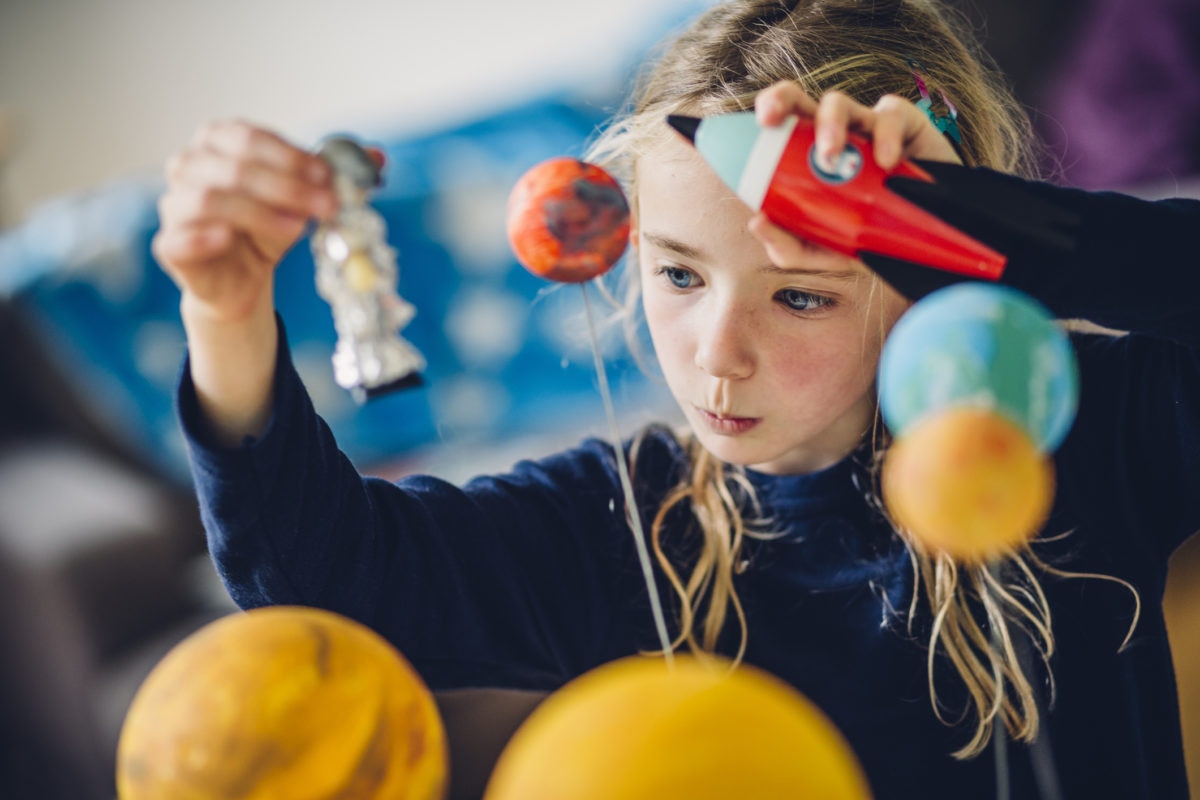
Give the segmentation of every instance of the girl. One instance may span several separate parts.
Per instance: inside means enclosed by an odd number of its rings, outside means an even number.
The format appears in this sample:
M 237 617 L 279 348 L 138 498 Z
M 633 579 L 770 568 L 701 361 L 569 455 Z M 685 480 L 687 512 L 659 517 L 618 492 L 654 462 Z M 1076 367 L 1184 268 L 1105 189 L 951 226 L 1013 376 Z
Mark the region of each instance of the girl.
M 634 212 L 632 282 L 669 386 L 689 422 L 683 433 L 652 426 L 628 443 L 637 500 L 658 559 L 658 590 L 671 609 L 673 646 L 727 654 L 782 676 L 820 705 L 847 736 L 879 797 L 991 797 L 998 779 L 986 745 L 1015 737 L 1006 775 L 1014 796 L 1185 798 L 1187 794 L 1171 661 L 1159 603 L 1168 556 L 1200 523 L 1200 367 L 1200 276 L 1176 262 L 1199 205 L 1086 194 L 1023 180 L 1029 161 L 1029 127 L 1010 97 L 929 0 L 734 0 L 714 6 L 666 49 L 592 155 L 627 181 Z M 274 266 L 311 218 L 334 212 L 326 166 L 304 151 L 244 123 L 211 124 L 171 163 L 154 252 L 179 286 L 190 352 L 178 399 L 212 554 L 233 598 L 244 607 L 291 603 L 327 607 L 367 623 L 396 643 L 434 689 L 485 685 L 552 690 L 588 669 L 625 655 L 658 648 L 610 447 L 598 441 L 458 487 L 427 476 L 390 483 L 357 475 L 315 413 L 295 372 L 271 299 Z M 1035 197 L 1078 221 L 1067 247 L 1051 248 L 966 215 L 959 223 L 1011 254 L 1004 280 L 1037 297 L 1056 313 L 1134 332 L 1125 337 L 1074 334 L 1082 378 L 1082 405 L 1072 433 L 1056 455 L 1059 495 L 1042 538 L 990 570 L 957 565 L 893 528 L 875 500 L 874 467 L 887 442 L 876 409 L 873 380 L 882 341 L 908 301 L 860 262 L 797 240 L 748 211 L 665 122 L 666 114 L 704 115 L 753 107 L 767 126 L 795 113 L 815 117 L 823 152 L 838 153 L 850 128 L 872 137 L 876 159 L 888 168 L 904 157 L 978 165 L 979 192 Z M 925 86 L 953 101 L 962 142 L 948 140 L 917 105 Z

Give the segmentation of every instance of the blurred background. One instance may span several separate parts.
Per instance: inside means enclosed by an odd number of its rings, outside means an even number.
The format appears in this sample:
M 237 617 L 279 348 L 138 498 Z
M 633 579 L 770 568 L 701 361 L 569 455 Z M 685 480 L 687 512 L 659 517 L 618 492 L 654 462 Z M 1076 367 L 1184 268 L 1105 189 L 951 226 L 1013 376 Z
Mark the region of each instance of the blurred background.
M 351 133 L 383 148 L 389 158 L 384 187 L 375 198 L 401 262 L 401 292 L 419 312 L 404 334 L 429 358 L 426 388 L 357 406 L 333 383 L 329 360 L 335 338 L 329 309 L 314 293 L 312 260 L 303 241 L 282 265 L 277 297 L 305 383 L 348 454 L 365 472 L 393 476 L 420 469 L 457 481 L 604 431 L 578 289 L 558 289 L 525 273 L 509 256 L 502 211 L 510 186 L 524 170 L 548 156 L 581 154 L 589 137 L 621 103 L 635 67 L 654 41 L 709 4 L 707 0 L 615 0 L 586 6 L 561 0 L 464 0 L 454 5 L 373 0 L 257 0 L 157 3 L 146 0 L 0 0 L 0 554 L 0 793 L 12 798 L 111 798 L 113 753 L 124 710 L 146 672 L 179 638 L 231 608 L 207 561 L 171 403 L 183 351 L 176 292 L 148 254 L 163 163 L 205 120 L 241 116 L 309 147 L 331 133 Z M 1146 195 L 1200 194 L 1200 28 L 1195 0 L 962 0 L 958 3 L 1031 111 L 1045 144 L 1045 169 L 1055 180 Z M 1178 553 L 1168 598 L 1193 781 L 1200 782 L 1200 540 Z M 619 416 L 626 429 L 672 412 L 659 382 L 640 373 L 614 336 L 602 339 Z

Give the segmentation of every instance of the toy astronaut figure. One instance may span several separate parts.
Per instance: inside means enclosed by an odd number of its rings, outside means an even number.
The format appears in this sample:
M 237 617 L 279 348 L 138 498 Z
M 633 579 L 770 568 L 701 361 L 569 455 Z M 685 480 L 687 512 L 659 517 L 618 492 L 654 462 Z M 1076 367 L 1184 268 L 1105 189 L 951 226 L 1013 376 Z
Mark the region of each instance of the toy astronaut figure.
M 381 167 L 362 146 L 347 138 L 330 138 L 316 152 L 332 166 L 340 210 L 334 219 L 319 226 L 312 238 L 317 292 L 330 304 L 338 337 L 332 360 L 336 382 L 351 393 L 358 403 L 392 390 L 421 384 L 420 372 L 425 366 L 423 355 L 397 333 L 414 317 L 415 308 L 397 294 L 398 270 L 394 251 L 386 242 L 386 228 L 382 217 L 366 203 L 370 193 L 381 183 Z

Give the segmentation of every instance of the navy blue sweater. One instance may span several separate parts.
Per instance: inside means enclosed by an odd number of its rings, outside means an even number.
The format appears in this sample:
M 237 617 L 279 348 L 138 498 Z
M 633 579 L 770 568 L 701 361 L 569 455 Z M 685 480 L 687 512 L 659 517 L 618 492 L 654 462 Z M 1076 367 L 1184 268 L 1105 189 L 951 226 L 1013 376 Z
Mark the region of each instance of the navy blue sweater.
M 599 441 L 457 487 L 432 477 L 409 477 L 395 484 L 358 475 L 315 412 L 290 360 L 285 337 L 281 337 L 271 422 L 263 437 L 229 450 L 208 441 L 186 368 L 178 400 L 212 556 L 238 605 L 303 604 L 329 608 L 364 622 L 386 636 L 411 660 L 432 687 L 499 686 L 552 690 L 595 665 L 657 645 L 610 447 Z M 1200 204 L 1182 201 L 1151 204 L 1122 197 L 1037 187 L 1082 214 L 1085 236 L 1074 256 L 1052 265 L 1013 264 L 1005 280 L 1043 300 L 1060 317 L 1083 317 L 1134 333 L 1122 337 L 1075 335 L 1082 395 L 1077 423 L 1056 455 L 1058 497 L 1045 534 L 1071 534 L 1037 546 L 1038 555 L 1064 569 L 1117 576 L 1136 586 L 1144 603 L 1131 645 L 1118 653 L 1135 610 L 1130 592 L 1110 582 L 1044 577 L 1058 648 L 1052 663 L 1056 690 L 1043 727 L 1065 798 L 1187 798 L 1174 676 L 1161 608 L 1168 556 L 1200 525 L 1200 276 L 1191 239 L 1200 227 Z M 735 580 L 750 623 L 746 660 L 784 678 L 822 707 L 851 741 L 878 798 L 985 798 L 994 796 L 996 780 L 991 755 L 960 762 L 949 755 L 968 740 L 974 722 L 944 725 L 931 709 L 926 670 L 928 619 L 903 619 L 913 590 L 913 570 L 902 543 L 870 509 L 856 486 L 860 470 L 853 456 L 819 473 L 784 477 L 748 473 L 782 539 L 748 545 L 748 566 Z M 651 430 L 634 468 L 640 508 L 648 515 L 685 469 L 681 448 L 666 431 Z M 1012 797 L 1038 797 L 1030 751 L 1010 744 Z M 938 687 L 951 719 L 965 706 L 964 691 L 944 659 L 937 660 Z

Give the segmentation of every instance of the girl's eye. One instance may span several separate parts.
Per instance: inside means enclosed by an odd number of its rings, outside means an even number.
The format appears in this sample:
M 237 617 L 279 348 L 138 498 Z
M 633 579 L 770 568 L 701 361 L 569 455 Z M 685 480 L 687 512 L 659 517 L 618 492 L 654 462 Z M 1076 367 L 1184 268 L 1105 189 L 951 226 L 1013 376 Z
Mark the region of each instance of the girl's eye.
M 662 275 L 676 288 L 681 289 L 694 288 L 697 279 L 696 276 L 692 271 L 682 267 L 671 265 L 662 265 L 657 270 L 657 274 Z
M 780 302 L 791 310 L 802 312 L 810 312 L 831 307 L 836 303 L 833 299 L 825 296 L 814 294 L 797 289 L 785 289 L 776 295 Z

